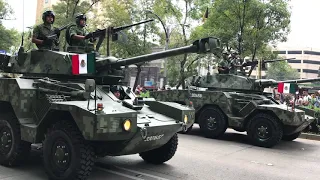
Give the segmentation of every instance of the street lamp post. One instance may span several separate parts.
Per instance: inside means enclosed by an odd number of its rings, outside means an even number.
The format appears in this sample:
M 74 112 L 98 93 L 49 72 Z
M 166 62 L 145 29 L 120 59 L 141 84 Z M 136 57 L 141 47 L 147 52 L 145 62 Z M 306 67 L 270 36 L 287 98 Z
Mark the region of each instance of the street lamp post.
M 168 48 L 169 40 L 169 35 L 166 27 L 164 23 L 160 17 L 156 14 L 153 12 L 149 10 L 146 10 L 146 13 L 148 13 L 152 14 L 157 17 L 157 18 L 160 22 L 164 30 L 166 38 L 165 45 L 165 50 L 169 49 Z M 164 63 L 164 82 L 162 83 L 166 84 L 167 76 L 166 78 L 167 72 L 166 67 L 166 63 Z M 167 61 L 167 58 L 166 59 Z

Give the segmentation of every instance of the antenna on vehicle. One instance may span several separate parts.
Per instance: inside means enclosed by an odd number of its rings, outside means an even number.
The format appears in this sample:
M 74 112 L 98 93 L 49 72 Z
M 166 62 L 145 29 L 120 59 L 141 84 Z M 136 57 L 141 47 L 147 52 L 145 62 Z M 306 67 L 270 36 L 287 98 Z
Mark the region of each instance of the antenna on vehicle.
M 22 10 L 23 14 L 22 16 L 23 16 L 22 22 L 23 20 L 22 34 L 22 38 L 20 47 L 18 53 L 19 54 L 24 52 L 24 46 L 23 48 L 24 40 L 24 0 L 23 1 L 23 12 Z

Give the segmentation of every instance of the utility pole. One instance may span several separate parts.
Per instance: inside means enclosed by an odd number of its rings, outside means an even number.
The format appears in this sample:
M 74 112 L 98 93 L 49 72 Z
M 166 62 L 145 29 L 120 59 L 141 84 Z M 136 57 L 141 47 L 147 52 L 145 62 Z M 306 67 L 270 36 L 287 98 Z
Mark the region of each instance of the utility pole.
M 262 75 L 261 77 L 262 65 L 262 60 L 260 59 L 258 59 L 258 79 L 261 79 Z

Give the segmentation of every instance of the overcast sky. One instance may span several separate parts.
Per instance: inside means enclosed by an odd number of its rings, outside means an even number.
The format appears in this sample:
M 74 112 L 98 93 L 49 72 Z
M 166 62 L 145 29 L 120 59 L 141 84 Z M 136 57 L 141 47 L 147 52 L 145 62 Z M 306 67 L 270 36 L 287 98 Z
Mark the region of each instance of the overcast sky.
M 288 37 L 288 41 L 285 43 L 279 45 L 279 47 L 294 47 L 298 48 L 305 47 L 311 48 L 320 49 L 319 27 L 320 27 L 319 23 L 317 19 L 319 16 L 318 12 L 320 7 L 320 0 L 291 0 L 292 11 L 291 24 L 291 32 Z M 16 28 L 21 31 L 23 26 L 23 5 L 22 7 L 23 0 L 7 0 L 15 12 L 15 16 L 16 20 L 8 21 L 3 21 L 4 25 L 9 28 Z M 24 21 L 25 27 L 31 26 L 35 24 L 36 6 L 36 0 L 25 0 L 24 8 L 25 6 Z

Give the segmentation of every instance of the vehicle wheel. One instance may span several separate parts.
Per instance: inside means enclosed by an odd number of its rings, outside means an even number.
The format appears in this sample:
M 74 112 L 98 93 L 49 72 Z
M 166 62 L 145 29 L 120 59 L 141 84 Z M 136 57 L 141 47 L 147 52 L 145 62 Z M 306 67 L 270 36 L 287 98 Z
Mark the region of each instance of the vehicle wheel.
M 31 143 L 21 140 L 21 136 L 20 125 L 18 119 L 12 114 L 4 114 L 6 115 L 1 115 L 0 122 L 0 164 L 6 166 L 15 166 L 19 165 L 24 161 L 22 160 L 26 160 L 30 152 L 31 148 Z
M 184 134 L 187 134 L 192 130 L 193 126 L 193 124 L 188 128 L 183 128 L 183 130 L 178 133 Z
M 223 113 L 218 108 L 214 107 L 206 107 L 201 113 L 199 117 L 199 125 L 201 130 L 205 135 L 206 137 L 211 138 L 217 138 L 225 133 L 225 132 L 227 128 L 227 121 Z
M 292 141 L 299 137 L 301 134 L 301 132 L 299 132 L 289 135 L 283 135 L 282 140 L 287 141 Z
M 174 155 L 177 149 L 178 143 L 178 136 L 176 133 L 166 144 L 159 148 L 155 149 L 145 152 L 143 152 L 139 154 L 140 156 L 145 162 L 155 164 L 161 164 L 171 159 Z
M 57 180 L 65 180 L 69 179 L 82 180 L 87 178 L 91 173 L 95 160 L 95 155 L 92 147 L 87 144 L 81 134 L 72 124 L 64 122 L 59 122 L 52 127 L 47 134 L 43 144 L 43 155 L 44 167 L 46 172 L 50 179 Z
M 281 139 L 283 135 L 283 131 L 282 126 L 275 117 L 272 116 L 264 113 L 259 113 L 252 118 L 248 124 L 247 129 L 248 136 L 249 136 L 253 144 L 261 147 L 265 147 L 269 148 L 274 146 L 274 145 L 278 144 Z

